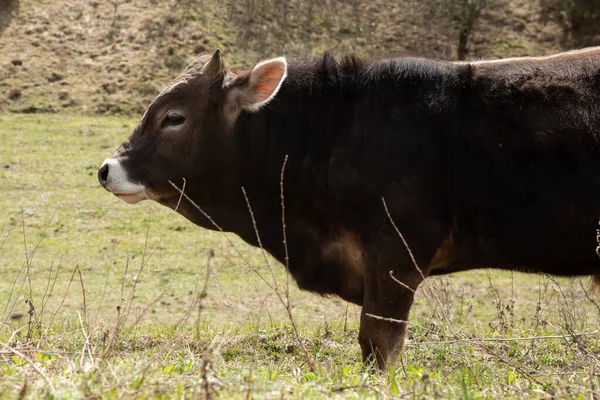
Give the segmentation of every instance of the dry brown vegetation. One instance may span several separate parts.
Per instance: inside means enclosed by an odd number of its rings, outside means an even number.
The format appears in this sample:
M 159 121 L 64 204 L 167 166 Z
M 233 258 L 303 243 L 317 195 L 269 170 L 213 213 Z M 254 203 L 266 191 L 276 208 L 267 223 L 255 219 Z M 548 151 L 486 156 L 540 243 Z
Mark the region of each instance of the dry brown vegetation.
M 227 62 L 236 66 L 248 66 L 264 57 L 284 54 L 290 57 L 319 55 L 328 48 L 338 52 L 354 52 L 362 56 L 384 57 L 410 55 L 455 59 L 459 54 L 467 58 L 489 58 L 546 54 L 565 49 L 600 43 L 596 8 L 574 8 L 586 12 L 574 13 L 573 5 L 584 0 L 399 0 L 349 1 L 317 0 L 222 0 L 116 0 L 110 1 L 88 0 L 53 1 L 49 0 L 1 0 L 0 12 L 0 111 L 21 112 L 57 112 L 66 111 L 91 114 L 139 114 L 164 85 L 168 83 L 195 54 L 221 48 Z

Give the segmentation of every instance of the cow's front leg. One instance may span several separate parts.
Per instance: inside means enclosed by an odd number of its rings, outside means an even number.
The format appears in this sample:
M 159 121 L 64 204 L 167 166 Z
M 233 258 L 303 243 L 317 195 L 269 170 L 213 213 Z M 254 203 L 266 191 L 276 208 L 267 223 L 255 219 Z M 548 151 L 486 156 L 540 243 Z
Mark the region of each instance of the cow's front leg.
M 376 266 L 367 270 L 365 276 L 365 294 L 360 322 L 360 330 L 358 338 L 362 350 L 363 362 L 368 365 L 374 364 L 380 369 L 386 369 L 389 363 L 395 363 L 403 349 L 408 325 L 408 318 L 414 297 L 414 291 L 423 278 L 413 266 L 402 269 L 399 275 L 397 268 L 394 276 L 403 283 L 394 282 L 389 273 L 392 268 L 381 266 Z

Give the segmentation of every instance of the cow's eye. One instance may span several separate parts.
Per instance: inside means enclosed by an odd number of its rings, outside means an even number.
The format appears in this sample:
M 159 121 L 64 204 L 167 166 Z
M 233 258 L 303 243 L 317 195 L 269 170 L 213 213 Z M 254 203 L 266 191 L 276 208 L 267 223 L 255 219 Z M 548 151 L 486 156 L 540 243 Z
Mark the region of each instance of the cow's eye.
M 163 122 L 163 126 L 174 126 L 182 124 L 185 120 L 185 118 L 182 114 L 175 112 L 169 112 L 165 117 Z

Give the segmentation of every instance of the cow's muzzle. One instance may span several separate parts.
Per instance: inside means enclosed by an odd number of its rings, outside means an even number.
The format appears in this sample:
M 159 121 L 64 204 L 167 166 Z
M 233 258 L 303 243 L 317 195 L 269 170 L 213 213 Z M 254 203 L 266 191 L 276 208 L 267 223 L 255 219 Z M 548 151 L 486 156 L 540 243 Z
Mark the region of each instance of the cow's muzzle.
M 101 185 L 107 190 L 128 203 L 134 203 L 149 197 L 145 192 L 145 186 L 130 179 L 127 172 L 119 160 L 114 158 L 107 158 L 98 171 L 98 179 Z

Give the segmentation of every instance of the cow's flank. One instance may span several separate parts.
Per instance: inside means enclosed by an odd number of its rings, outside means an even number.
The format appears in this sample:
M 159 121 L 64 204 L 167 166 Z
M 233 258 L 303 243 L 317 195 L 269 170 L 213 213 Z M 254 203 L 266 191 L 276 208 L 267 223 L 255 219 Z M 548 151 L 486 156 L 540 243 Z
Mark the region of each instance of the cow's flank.
M 366 60 L 351 56 L 337 58 L 329 53 L 314 60 L 287 60 L 281 57 L 262 61 L 249 71 L 230 70 L 218 52 L 198 57 L 149 106 L 136 129 L 99 170 L 99 180 L 105 188 L 131 204 L 147 198 L 174 209 L 181 195 L 169 182 L 183 187 L 191 200 L 212 217 L 212 221 L 187 200 L 176 210 L 198 226 L 234 232 L 249 244 L 258 245 L 242 187 L 246 190 L 265 250 L 288 267 L 300 288 L 325 295 L 335 295 L 362 306 L 359 340 L 365 361 L 374 360 L 383 369 L 401 353 L 414 292 L 425 277 L 476 268 L 493 268 L 568 276 L 592 275 L 599 283 L 600 265 L 595 239 L 600 207 L 600 47 L 546 57 L 474 62 L 453 62 L 412 58 Z M 280 186 L 282 165 L 287 156 L 284 185 L 287 250 L 283 242 Z

